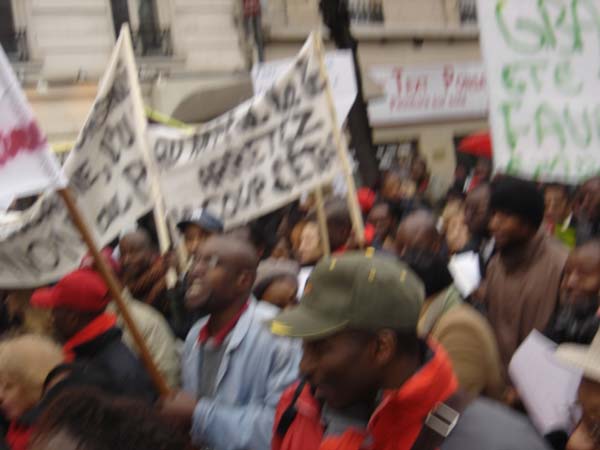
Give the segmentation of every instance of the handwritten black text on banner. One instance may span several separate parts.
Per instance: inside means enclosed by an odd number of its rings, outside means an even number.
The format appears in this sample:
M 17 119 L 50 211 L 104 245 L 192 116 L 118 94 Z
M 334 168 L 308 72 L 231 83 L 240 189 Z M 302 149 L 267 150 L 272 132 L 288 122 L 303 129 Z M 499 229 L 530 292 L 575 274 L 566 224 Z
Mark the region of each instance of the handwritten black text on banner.
M 105 245 L 118 236 L 120 231 L 152 208 L 147 181 L 147 172 L 141 148 L 142 140 L 134 125 L 131 92 L 127 76 L 121 41 L 119 41 L 111 59 L 92 110 L 77 141 L 64 166 L 64 173 L 75 196 L 79 208 L 90 227 L 98 244 Z M 55 193 L 48 192 L 43 195 L 33 207 L 16 220 L 0 225 L 0 287 L 33 287 L 55 281 L 78 266 L 82 257 L 87 251 L 60 197 Z
M 172 131 L 161 134 L 156 128 L 152 139 L 155 156 L 161 169 L 161 186 L 169 212 L 178 220 L 188 216 L 196 208 L 208 208 L 223 219 L 228 228 L 243 223 L 280 207 L 319 185 L 332 179 L 339 170 L 337 152 L 333 137 L 333 122 L 325 93 L 326 84 L 320 73 L 318 57 L 310 39 L 288 73 L 277 81 L 265 94 L 255 97 L 229 113 L 202 127 L 192 134 L 175 139 Z

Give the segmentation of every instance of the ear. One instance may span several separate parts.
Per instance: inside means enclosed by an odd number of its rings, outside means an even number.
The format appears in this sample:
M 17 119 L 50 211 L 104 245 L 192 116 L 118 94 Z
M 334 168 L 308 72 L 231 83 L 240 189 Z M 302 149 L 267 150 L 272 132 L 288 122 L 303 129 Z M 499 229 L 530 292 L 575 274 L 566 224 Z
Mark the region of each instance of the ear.
M 249 270 L 242 270 L 238 276 L 236 281 L 236 285 L 238 286 L 240 290 L 247 291 L 251 290 L 254 284 L 256 277 L 256 272 Z
M 376 363 L 380 366 L 384 366 L 388 364 L 394 357 L 396 353 L 397 341 L 396 337 L 393 331 L 389 330 L 383 330 L 377 333 L 377 347 L 375 355 L 375 359 Z

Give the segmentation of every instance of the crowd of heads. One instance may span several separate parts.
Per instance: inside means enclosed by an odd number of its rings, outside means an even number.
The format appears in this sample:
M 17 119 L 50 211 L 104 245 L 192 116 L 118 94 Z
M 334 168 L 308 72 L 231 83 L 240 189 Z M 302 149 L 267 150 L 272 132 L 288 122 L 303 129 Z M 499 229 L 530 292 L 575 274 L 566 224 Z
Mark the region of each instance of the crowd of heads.
M 358 200 L 365 226 L 364 235 L 358 236 L 348 200 L 325 190 L 325 203 L 319 204 L 312 194 L 250 224 L 231 229 L 210 211 L 201 209 L 178 224 L 174 247 L 162 255 L 150 227 L 141 226 L 123 233 L 118 241 L 101 252 L 127 293 L 160 316 L 175 335 L 184 338 L 198 318 L 218 316 L 223 323 L 242 313 L 249 298 L 268 304 L 281 315 L 263 325 L 275 335 L 304 340 L 298 372 L 313 388 L 313 396 L 329 407 L 340 410 L 358 405 L 372 406 L 380 391 L 398 389 L 432 358 L 429 338 L 434 337 L 447 351 L 456 373 L 438 361 L 441 391 L 456 382 L 474 397 L 485 394 L 515 407 L 505 393 L 490 394 L 490 384 L 510 388 L 505 357 L 524 341 L 521 330 L 537 329 L 559 343 L 592 344 L 599 327 L 600 263 L 600 178 L 593 178 L 579 186 L 543 185 L 510 177 L 492 177 L 490 161 L 479 160 L 468 179 L 457 169 L 456 179 L 444 199 L 431 196 L 431 174 L 424 158 L 416 157 L 406 168 L 383 172 L 378 189 L 359 189 Z M 93 260 L 87 255 L 80 268 L 47 288 L 6 292 L 2 322 L 7 335 L 0 343 L 0 407 L 15 449 L 190 449 L 187 435 L 168 426 L 155 410 L 113 388 L 109 379 L 92 373 L 98 366 L 79 365 L 83 352 L 120 354 L 124 351 L 108 344 L 115 323 L 107 312 L 112 297 Z M 570 449 L 598 448 L 600 422 L 593 412 L 600 402 L 600 366 L 593 366 L 578 392 L 585 411 Z M 452 348 L 452 337 L 460 337 L 448 318 L 460 308 L 454 319 L 477 329 L 474 339 L 486 344 L 482 354 L 466 355 L 480 364 L 469 372 L 495 372 L 475 388 L 469 385 L 461 366 L 466 347 Z M 459 292 L 456 276 L 448 267 L 453 256 L 468 252 L 477 255 L 482 284 L 468 293 Z M 525 291 L 523 305 L 510 312 L 518 321 L 533 322 L 513 324 L 516 331 L 506 328 L 506 313 L 489 292 L 514 281 L 516 292 Z M 556 300 L 549 297 L 551 316 L 542 319 L 537 306 L 529 303 L 529 293 L 557 284 Z M 532 266 L 560 260 L 553 246 L 564 248 L 564 259 L 556 263 L 559 275 L 539 275 Z M 91 349 L 83 334 L 108 340 Z M 40 310 L 46 313 L 40 326 L 32 326 L 32 319 Z M 27 427 L 26 444 L 20 443 L 19 427 Z M 441 317 L 448 319 L 448 326 L 442 330 Z

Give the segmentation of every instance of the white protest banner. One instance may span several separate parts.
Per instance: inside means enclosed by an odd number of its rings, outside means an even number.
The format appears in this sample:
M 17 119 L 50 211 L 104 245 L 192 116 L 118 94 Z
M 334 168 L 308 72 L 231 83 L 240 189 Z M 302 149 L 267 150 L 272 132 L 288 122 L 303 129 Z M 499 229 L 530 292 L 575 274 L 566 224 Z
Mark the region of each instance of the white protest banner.
M 118 42 L 100 86 L 95 102 L 75 145 L 64 165 L 64 171 L 78 206 L 98 244 L 105 245 L 118 236 L 119 231 L 153 208 L 147 180 L 147 171 L 142 150 L 143 137 L 136 123 L 133 94 L 127 72 L 128 57 L 124 54 L 122 36 Z M 16 288 L 35 287 L 55 281 L 78 266 L 87 249 L 74 225 L 62 200 L 56 192 L 45 192 L 32 208 L 21 214 L 18 220 L 0 221 L 0 288 Z
M 381 98 L 369 102 L 369 118 L 373 125 L 407 124 L 428 121 L 455 119 L 482 118 L 487 117 L 488 105 L 488 97 L 486 81 L 483 65 L 477 62 L 466 62 L 421 66 L 408 66 L 398 65 L 374 66 L 369 71 L 370 78 L 376 83 L 382 86 L 385 95 Z
M 197 129 L 191 134 L 159 127 L 151 129 L 150 138 L 155 157 L 159 165 L 162 190 L 169 213 L 176 220 L 189 217 L 196 208 L 207 208 L 223 219 L 227 229 L 272 211 L 299 197 L 303 193 L 331 180 L 340 169 L 334 134 L 336 128 L 326 94 L 326 81 L 320 70 L 320 61 L 311 37 L 287 72 L 266 93 L 257 96 L 221 117 Z
M 46 189 L 57 189 L 65 186 L 66 182 L 61 173 L 60 167 L 50 149 L 45 136 L 40 129 L 18 81 L 12 70 L 4 51 L 0 48 L 0 198 L 9 199 L 39 193 Z
M 557 181 L 576 183 L 600 171 L 600 102 L 598 95 L 600 91 L 600 2 L 596 0 L 564 0 L 556 1 L 520 0 L 478 0 L 478 8 L 482 45 L 490 90 L 490 118 L 493 134 L 495 171 L 545 181 Z
M 337 115 L 340 129 L 342 127 L 356 99 L 358 91 L 354 68 L 354 63 L 351 50 L 338 50 L 325 53 L 325 64 L 327 71 L 327 75 L 332 88 Z M 288 58 L 280 60 L 271 61 L 255 65 L 252 70 L 252 77 L 255 95 L 261 94 L 269 90 L 277 79 L 286 74 L 294 62 L 294 58 Z

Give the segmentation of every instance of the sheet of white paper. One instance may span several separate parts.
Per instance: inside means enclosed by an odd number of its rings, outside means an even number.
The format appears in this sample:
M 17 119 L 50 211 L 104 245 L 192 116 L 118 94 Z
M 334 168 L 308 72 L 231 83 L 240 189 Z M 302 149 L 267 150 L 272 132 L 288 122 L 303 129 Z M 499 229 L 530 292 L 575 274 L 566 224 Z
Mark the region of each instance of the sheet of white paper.
M 357 85 L 356 78 L 354 74 L 354 63 L 351 51 L 347 50 L 336 50 L 325 53 L 325 64 L 332 90 L 339 126 L 342 127 L 355 101 L 357 94 Z M 273 83 L 287 71 L 293 62 L 293 58 L 285 58 L 287 59 L 276 60 L 254 65 L 252 72 L 252 77 L 255 94 L 259 94 L 265 92 L 272 87 Z
M 9 208 L 13 201 L 13 197 L 11 196 L 7 196 L 5 197 L 0 197 L 0 212 L 4 212 L 5 211 Z
M 454 280 L 456 287 L 464 298 L 468 297 L 481 283 L 481 277 L 479 259 L 478 253 L 472 252 L 464 252 L 466 253 L 455 254 L 450 260 L 448 268 Z
M 575 401 L 582 374 L 580 370 L 564 366 L 554 356 L 557 345 L 537 331 L 535 329 L 517 350 L 509 366 L 509 375 L 538 432 L 544 435 L 552 431 L 560 430 L 571 431 L 573 425 L 569 413 L 569 408 Z
M 311 267 L 305 267 L 300 270 L 298 277 L 298 288 L 297 299 L 301 299 L 304 289 L 309 277 L 312 272 L 314 268 L 314 266 L 309 266 Z

